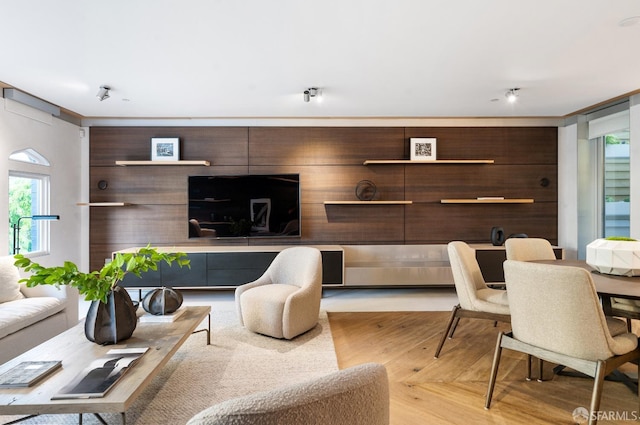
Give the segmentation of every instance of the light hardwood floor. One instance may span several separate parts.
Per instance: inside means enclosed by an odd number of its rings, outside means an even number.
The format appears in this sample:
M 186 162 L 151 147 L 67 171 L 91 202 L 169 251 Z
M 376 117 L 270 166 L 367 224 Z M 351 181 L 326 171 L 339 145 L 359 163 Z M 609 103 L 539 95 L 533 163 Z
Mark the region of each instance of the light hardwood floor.
M 390 383 L 391 425 L 439 424 L 510 424 L 573 424 L 573 409 L 589 406 L 593 380 L 573 377 L 553 375 L 550 363 L 545 366 L 545 382 L 525 381 L 525 356 L 504 350 L 491 409 L 484 410 L 484 401 L 498 329 L 508 330 L 508 325 L 500 324 L 495 329 L 490 321 L 462 319 L 454 337 L 446 342 L 439 359 L 432 357 L 450 312 L 328 312 L 340 369 L 366 362 L 377 362 L 386 366 Z M 638 396 L 622 383 L 606 381 L 604 387 L 599 424 L 631 424 L 638 416 Z M 636 367 L 629 364 L 625 371 L 635 373 Z

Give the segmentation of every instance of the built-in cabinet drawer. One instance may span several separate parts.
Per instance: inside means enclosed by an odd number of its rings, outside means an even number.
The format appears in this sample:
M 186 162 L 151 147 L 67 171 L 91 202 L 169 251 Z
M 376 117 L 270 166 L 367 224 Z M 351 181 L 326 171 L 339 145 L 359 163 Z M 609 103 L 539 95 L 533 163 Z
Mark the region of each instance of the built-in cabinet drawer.
M 244 251 L 187 253 L 190 263 L 190 267 L 180 267 L 174 263 L 170 266 L 165 263 L 161 263 L 157 271 L 152 271 L 142 274 L 140 278 L 131 274 L 127 275 L 121 284 L 125 287 L 134 288 L 143 288 L 167 286 L 179 288 L 195 288 L 204 287 L 232 288 L 257 279 L 265 272 L 279 251 L 275 250 L 272 251 Z M 343 285 L 343 250 L 321 250 L 323 274 L 323 285 Z
M 503 264 L 506 259 L 506 251 L 504 247 L 493 247 L 487 248 L 475 247 L 475 254 L 485 282 L 490 283 L 501 283 L 505 281 L 504 277 Z M 564 251 L 562 248 L 554 247 L 556 258 L 563 259 Z
M 207 253 L 207 286 L 237 286 L 254 280 L 261 276 L 271 263 L 277 254 L 277 252 L 235 252 L 231 253 Z

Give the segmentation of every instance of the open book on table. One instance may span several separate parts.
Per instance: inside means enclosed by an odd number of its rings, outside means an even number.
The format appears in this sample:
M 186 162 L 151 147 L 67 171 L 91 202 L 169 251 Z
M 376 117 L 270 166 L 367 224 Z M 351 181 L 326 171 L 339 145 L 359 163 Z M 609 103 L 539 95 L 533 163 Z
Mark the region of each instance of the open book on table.
M 52 396 L 52 400 L 59 399 L 86 398 L 96 398 L 103 397 L 115 384 L 137 361 L 148 349 L 148 347 L 138 348 L 112 349 L 108 351 L 106 355 L 95 360 L 67 385 L 61 389 L 58 393 Z

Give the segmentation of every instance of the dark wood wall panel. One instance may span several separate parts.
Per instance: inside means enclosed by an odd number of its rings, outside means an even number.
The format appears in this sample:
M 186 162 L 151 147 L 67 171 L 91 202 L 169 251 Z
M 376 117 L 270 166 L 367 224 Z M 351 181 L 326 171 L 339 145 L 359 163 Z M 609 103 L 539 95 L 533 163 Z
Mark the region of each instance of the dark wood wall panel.
M 151 137 L 180 137 L 180 157 L 184 160 L 209 160 L 212 164 L 223 165 L 247 165 L 248 155 L 248 129 L 244 127 L 92 127 L 90 131 L 90 166 L 97 166 L 103 165 L 111 166 L 118 160 L 151 160 Z
M 314 243 L 337 244 L 369 244 L 392 243 L 404 243 L 404 205 L 373 205 L 368 207 L 311 204 L 303 206 L 303 214 L 307 214 L 303 220 L 303 239 Z
M 402 167 L 367 167 L 360 165 L 337 165 L 333 166 L 262 166 L 250 167 L 251 174 L 300 173 L 301 195 L 301 203 L 323 203 L 330 200 L 351 201 L 357 200 L 355 192 L 356 185 L 362 180 L 370 180 L 376 184 L 377 191 L 374 200 L 404 200 L 404 172 Z
M 442 199 L 459 198 L 474 198 L 486 196 L 502 196 L 506 198 L 532 198 L 537 202 L 557 202 L 557 167 L 553 165 L 533 165 L 524 167 L 519 165 L 471 164 L 461 165 L 455 164 L 444 164 L 442 165 L 406 166 L 405 190 L 406 198 L 416 202 L 438 202 Z M 546 187 L 541 184 L 542 178 L 548 180 Z
M 548 239 L 552 244 L 557 244 L 557 203 L 515 204 L 511 205 L 493 204 L 449 204 L 445 205 L 424 203 L 411 205 L 406 208 L 406 224 L 405 231 L 407 243 L 447 243 L 452 240 L 461 240 L 471 243 L 490 243 L 491 228 L 495 226 L 502 227 L 507 236 L 514 233 L 525 233 L 530 237 L 539 237 Z
M 439 128 L 406 128 L 407 141 L 414 137 L 437 137 L 436 150 L 438 159 L 494 159 L 496 164 L 557 164 L 557 128 L 541 127 L 484 127 L 480 128 L 458 127 L 443 127 Z M 408 148 L 406 155 L 408 159 Z
M 382 244 L 444 243 L 456 239 L 472 242 L 488 242 L 491 226 L 502 226 L 507 234 L 522 232 L 557 242 L 557 128 L 495 127 L 491 128 L 299 127 L 97 127 L 91 129 L 90 164 L 90 202 L 127 202 L 134 205 L 123 207 L 92 207 L 90 235 L 91 268 L 99 267 L 115 250 L 149 243 L 161 246 L 185 245 Z M 189 239 L 187 220 L 187 179 L 189 175 L 228 175 L 247 174 L 299 173 L 301 177 L 302 236 L 297 238 L 249 239 Z M 211 167 L 185 166 L 115 166 L 116 160 L 149 160 L 151 137 L 179 137 L 181 141 L 181 159 L 211 160 Z M 408 159 L 410 137 L 437 137 L 437 159 L 493 159 L 495 164 L 426 164 L 362 165 L 366 159 Z M 359 180 L 372 180 L 379 189 L 374 200 L 412 200 L 412 205 L 325 205 L 325 201 L 356 201 L 355 188 Z M 440 204 L 442 198 L 475 198 L 479 196 L 503 196 L 507 198 L 534 198 L 534 204 Z M 109 183 L 105 190 L 98 189 L 100 179 Z M 550 181 L 546 187 L 540 184 L 543 177 Z
M 241 174 L 247 172 L 247 166 L 217 166 L 213 167 L 193 166 L 182 166 L 178 167 L 164 166 L 112 166 L 108 167 L 94 167 L 90 176 L 91 202 L 125 202 L 139 204 L 187 204 L 187 198 L 188 176 L 197 175 Z M 107 182 L 107 187 L 103 190 L 99 189 L 97 184 L 101 181 Z
M 257 127 L 249 129 L 249 151 L 250 165 L 326 165 L 361 164 L 366 159 L 374 159 L 403 158 L 405 153 L 404 128 L 316 127 Z

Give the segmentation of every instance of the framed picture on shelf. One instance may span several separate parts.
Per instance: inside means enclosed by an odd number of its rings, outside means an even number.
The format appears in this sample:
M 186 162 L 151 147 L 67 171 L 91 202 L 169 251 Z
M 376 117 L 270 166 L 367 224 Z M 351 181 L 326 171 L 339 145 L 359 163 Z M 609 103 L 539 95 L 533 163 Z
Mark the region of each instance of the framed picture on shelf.
M 179 161 L 179 138 L 151 138 L 151 161 Z
M 410 138 L 410 160 L 414 161 L 436 161 L 436 138 Z

